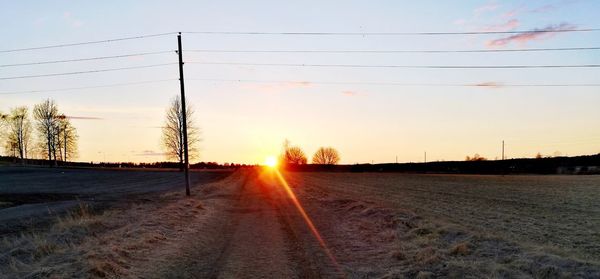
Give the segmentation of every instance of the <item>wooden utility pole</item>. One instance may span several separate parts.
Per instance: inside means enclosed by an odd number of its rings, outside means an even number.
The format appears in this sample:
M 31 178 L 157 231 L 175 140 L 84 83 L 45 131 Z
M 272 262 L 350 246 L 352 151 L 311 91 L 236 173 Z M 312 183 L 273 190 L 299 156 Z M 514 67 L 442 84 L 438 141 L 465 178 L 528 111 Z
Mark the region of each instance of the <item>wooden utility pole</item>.
M 190 196 L 190 189 L 189 168 L 188 145 L 187 122 L 186 108 L 185 97 L 184 80 L 183 67 L 182 48 L 181 37 L 181 32 L 179 32 L 177 36 L 178 42 L 178 48 L 179 68 L 180 82 L 181 98 L 183 129 L 184 158 L 184 167 L 186 190 L 186 196 Z
M 502 160 L 505 160 L 505 148 L 504 139 L 502 142 Z
M 424 155 L 424 163 L 427 163 L 427 154 L 425 150 Z
M 66 164 L 67 160 L 67 127 L 66 122 L 65 122 L 63 130 L 64 152 L 64 161 Z

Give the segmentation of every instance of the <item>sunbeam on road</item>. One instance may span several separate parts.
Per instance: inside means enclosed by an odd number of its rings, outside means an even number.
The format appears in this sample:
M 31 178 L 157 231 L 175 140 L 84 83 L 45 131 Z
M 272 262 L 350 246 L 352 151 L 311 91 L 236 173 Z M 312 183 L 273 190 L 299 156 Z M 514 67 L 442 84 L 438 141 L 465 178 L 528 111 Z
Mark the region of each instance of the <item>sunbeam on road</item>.
M 285 191 L 292 202 L 304 220 L 304 221 L 310 230 L 321 246 L 328 257 L 332 262 L 338 272 L 343 273 L 336 259 L 329 248 L 319 232 L 319 231 L 308 214 L 306 212 L 292 189 L 289 185 L 286 180 L 281 173 L 278 168 L 269 168 L 275 175 L 280 185 Z

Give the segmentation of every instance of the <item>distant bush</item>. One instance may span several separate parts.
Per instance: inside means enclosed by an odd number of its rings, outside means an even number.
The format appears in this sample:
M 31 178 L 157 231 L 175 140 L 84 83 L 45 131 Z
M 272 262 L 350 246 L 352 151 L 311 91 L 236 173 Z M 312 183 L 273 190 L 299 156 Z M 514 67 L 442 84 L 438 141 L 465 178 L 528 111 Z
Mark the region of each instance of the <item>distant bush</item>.
M 337 164 L 340 160 L 339 152 L 334 148 L 330 147 L 322 147 L 317 150 L 313 156 L 312 161 L 313 164 L 332 165 L 333 165 Z
M 483 157 L 476 153 L 476 154 L 473 155 L 473 157 L 467 156 L 466 157 L 465 161 L 487 161 L 487 158 Z

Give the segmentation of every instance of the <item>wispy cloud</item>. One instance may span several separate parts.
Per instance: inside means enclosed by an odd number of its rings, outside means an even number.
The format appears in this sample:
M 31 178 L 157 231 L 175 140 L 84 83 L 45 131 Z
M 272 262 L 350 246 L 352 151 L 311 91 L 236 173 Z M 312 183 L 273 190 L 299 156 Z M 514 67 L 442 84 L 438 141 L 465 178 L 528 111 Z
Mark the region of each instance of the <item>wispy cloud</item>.
M 352 97 L 358 95 L 358 92 L 354 91 L 352 91 L 346 90 L 348 91 L 344 91 L 340 92 L 343 93 L 341 94 L 345 96 Z
M 576 28 L 576 26 L 571 24 L 566 23 L 562 23 L 557 25 L 550 25 L 544 28 L 531 30 L 532 31 L 517 34 L 493 40 L 488 41 L 486 44 L 491 47 L 502 47 L 514 42 L 517 43 L 524 44 L 530 41 L 535 40 L 540 40 L 549 38 L 555 36 L 557 31 L 567 30 Z
M 96 117 L 80 116 L 75 116 L 67 115 L 69 116 L 65 116 L 69 119 L 86 120 L 101 120 L 104 118 Z
M 157 152 L 153 150 L 145 150 L 139 153 L 135 154 L 135 156 L 164 156 L 167 154 L 163 152 Z
M 512 30 L 519 26 L 521 22 L 517 19 L 512 19 L 510 20 L 509 20 L 504 23 L 492 25 L 489 25 L 483 28 L 482 31 L 507 31 Z
M 503 86 L 502 83 L 500 83 L 492 81 L 487 81 L 489 82 L 483 82 L 474 84 L 474 86 L 478 87 L 495 88 L 499 88 Z

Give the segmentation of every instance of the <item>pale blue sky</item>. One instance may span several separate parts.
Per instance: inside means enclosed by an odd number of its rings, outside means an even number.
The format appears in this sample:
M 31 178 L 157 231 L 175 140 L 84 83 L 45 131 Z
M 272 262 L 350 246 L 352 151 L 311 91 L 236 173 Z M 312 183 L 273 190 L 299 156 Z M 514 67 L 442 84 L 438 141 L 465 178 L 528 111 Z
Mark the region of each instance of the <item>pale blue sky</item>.
M 500 141 L 506 140 L 508 157 L 532 156 L 538 152 L 550 155 L 557 151 L 569 155 L 600 153 L 600 109 L 600 87 L 530 88 L 403 87 L 382 85 L 206 82 L 192 79 L 216 79 L 425 83 L 477 83 L 492 82 L 510 84 L 600 83 L 598 68 L 568 69 L 478 69 L 460 70 L 438 69 L 335 68 L 238 66 L 186 64 L 188 101 L 196 108 L 196 117 L 203 134 L 201 161 L 261 163 L 267 155 L 277 154 L 285 137 L 311 154 L 321 145 L 338 147 L 344 163 L 367 162 L 393 162 L 397 154 L 400 161 L 420 161 L 425 149 L 430 160 L 460 160 L 475 153 L 492 158 L 500 156 Z M 353 32 L 442 32 L 526 30 L 560 25 L 575 28 L 600 28 L 600 1 L 209 1 L 2 1 L 0 5 L 0 50 L 115 38 L 176 31 Z M 504 38 L 511 35 L 445 36 L 341 36 L 205 35 L 183 34 L 185 61 L 271 63 L 440 65 L 559 64 L 600 64 L 600 50 L 526 53 L 351 54 L 271 53 L 191 53 L 185 49 L 376 50 L 449 49 L 487 49 L 491 40 Z M 30 105 L 52 96 L 67 115 L 103 118 L 99 120 L 73 120 L 80 133 L 80 160 L 101 160 L 162 161 L 160 145 L 160 129 L 167 100 L 179 93 L 178 81 L 174 80 L 152 84 L 59 92 L 0 95 L 0 111 L 19 105 Z M 171 50 L 176 49 L 176 36 L 172 35 L 113 43 L 0 54 L 0 64 L 7 64 Z M 177 79 L 177 65 L 161 67 L 104 73 L 0 81 L 0 92 L 78 87 L 151 80 Z M 167 53 L 141 57 L 70 63 L 0 68 L 0 77 L 53 73 L 176 62 L 176 55 Z M 600 47 L 600 32 L 574 32 L 512 41 L 498 48 Z

